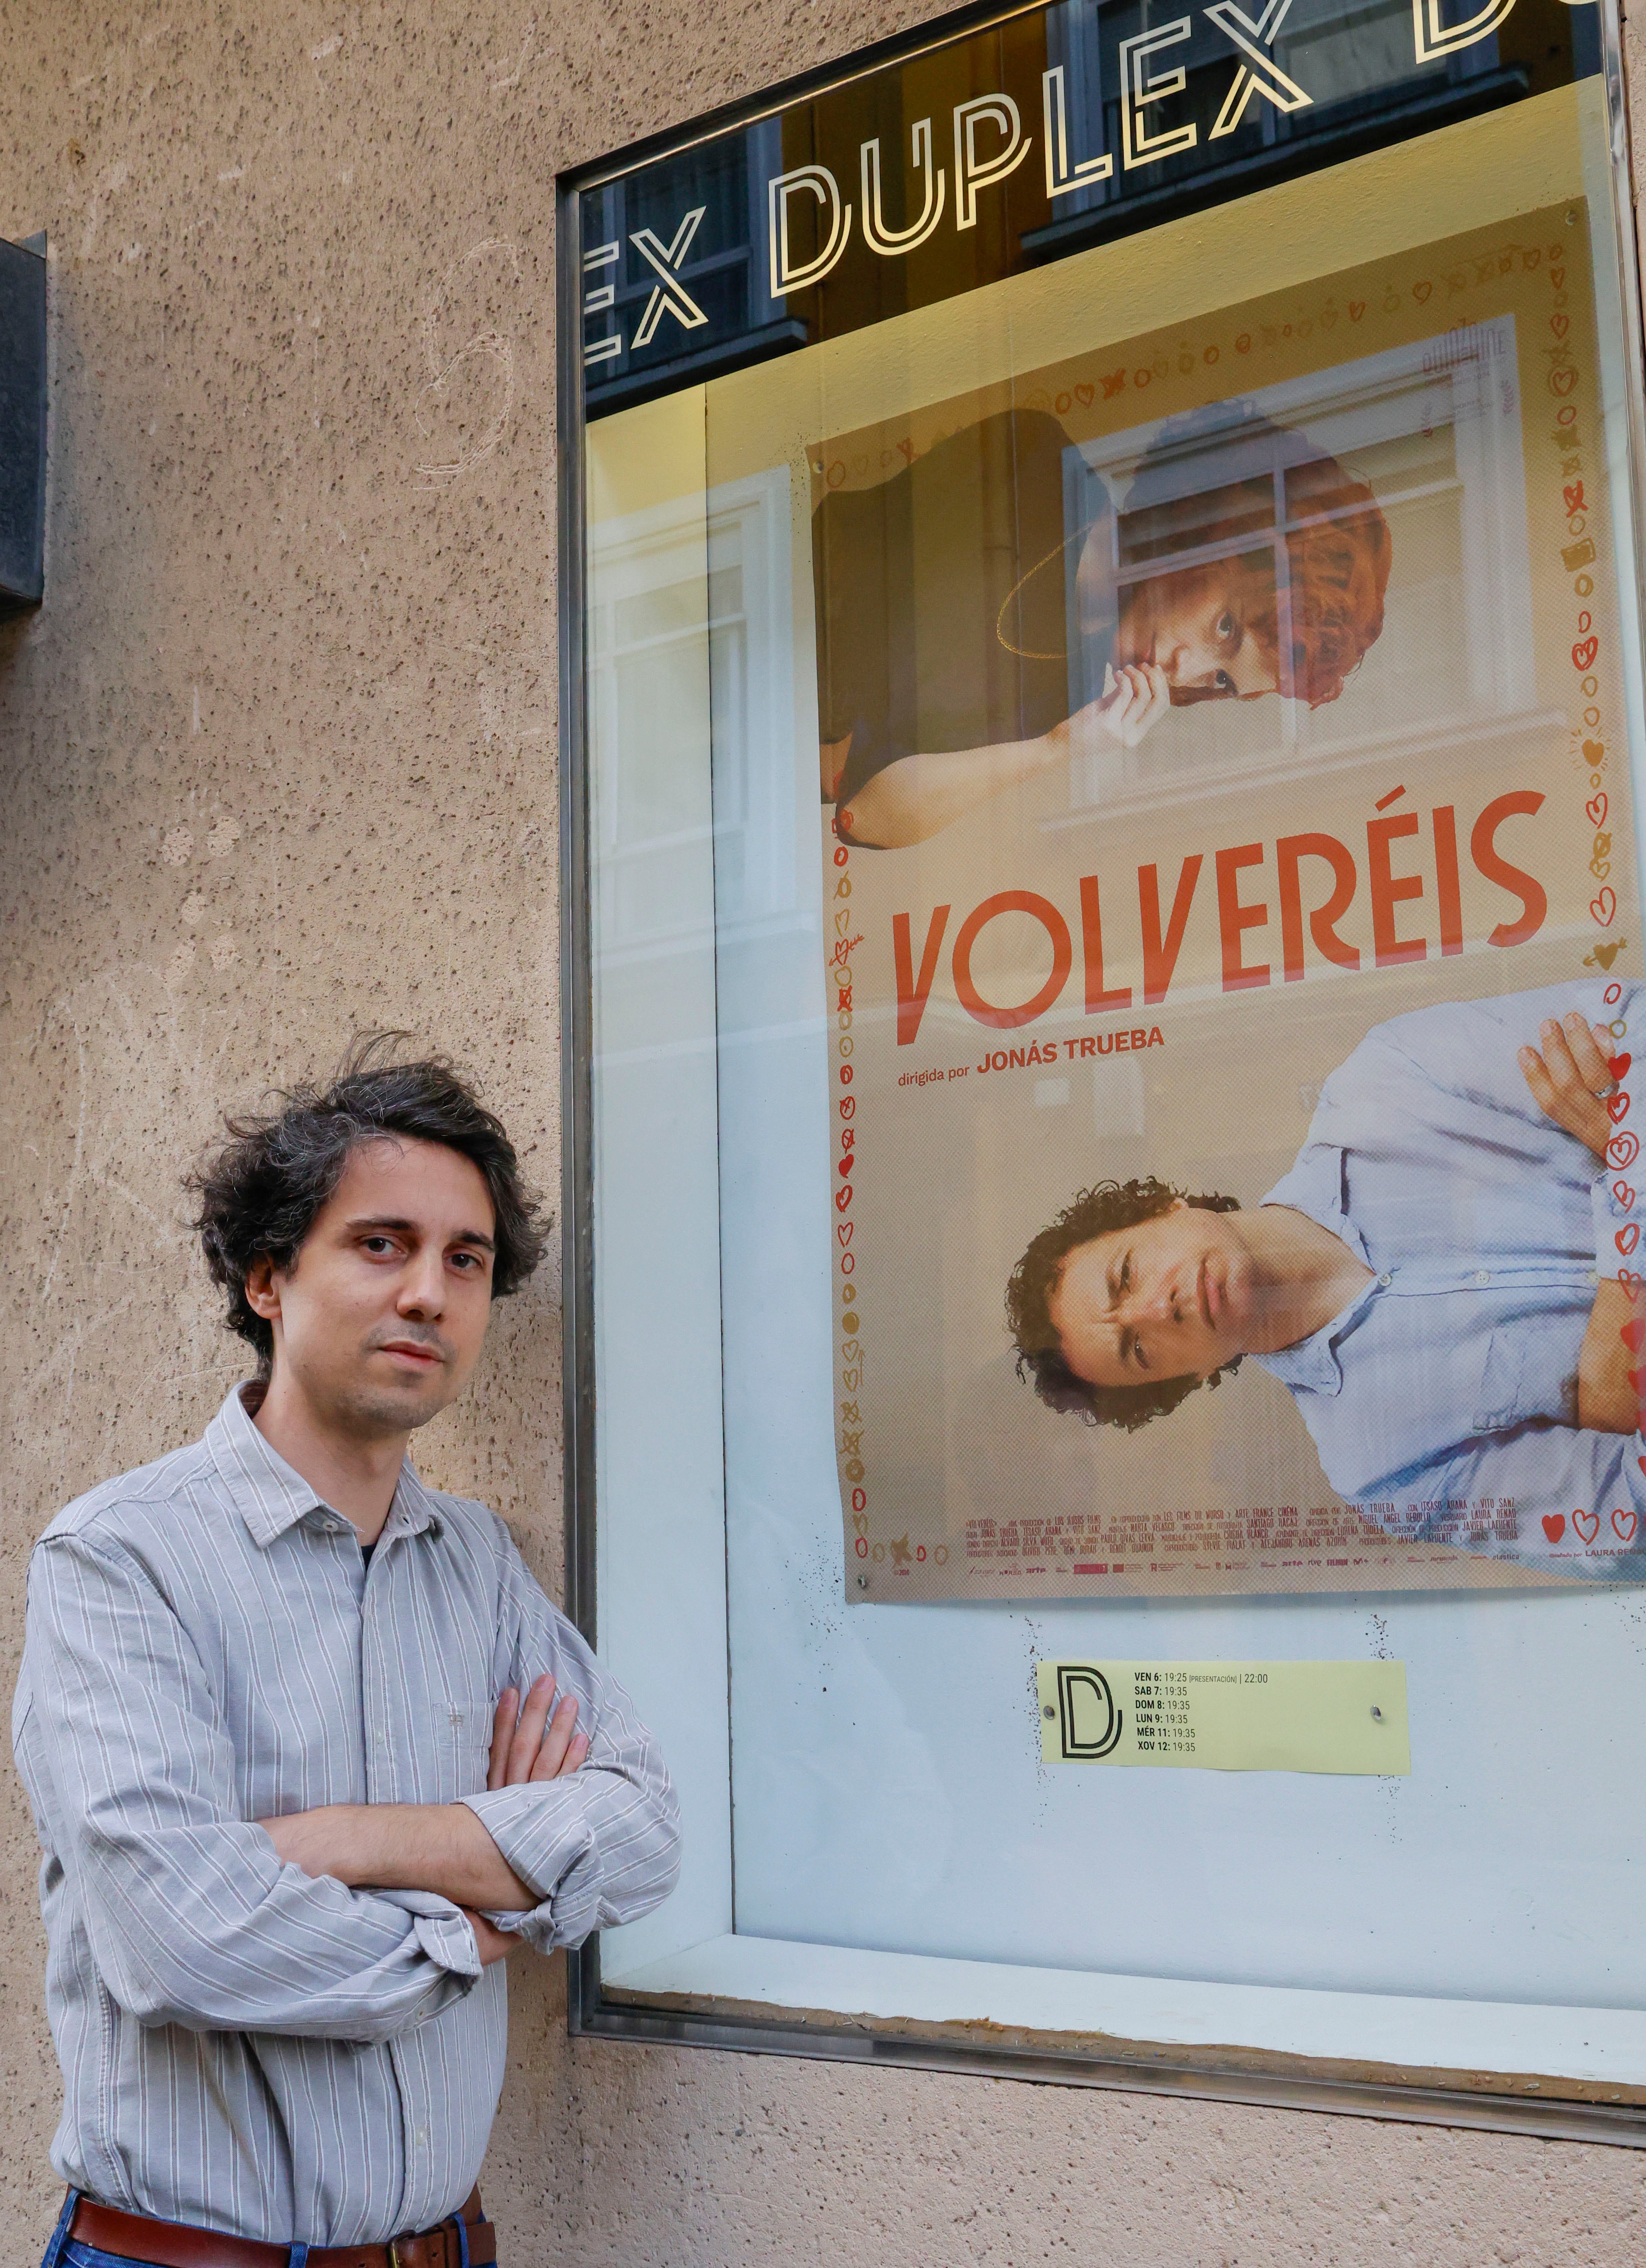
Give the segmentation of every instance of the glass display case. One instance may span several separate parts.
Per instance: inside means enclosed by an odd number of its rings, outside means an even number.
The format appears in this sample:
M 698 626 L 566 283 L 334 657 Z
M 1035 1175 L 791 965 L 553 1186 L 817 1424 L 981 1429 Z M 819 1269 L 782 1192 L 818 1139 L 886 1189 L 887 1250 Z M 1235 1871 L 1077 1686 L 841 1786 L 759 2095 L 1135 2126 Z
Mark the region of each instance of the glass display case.
M 671 1900 L 576 1957 L 572 2026 L 613 2036 L 960 2067 L 1637 2140 L 1646 2135 L 1646 1955 L 1635 1722 L 1646 1695 L 1646 1307 L 1634 1057 L 1646 1064 L 1636 800 L 1642 743 L 1639 316 L 1615 14 L 1549 0 L 1218 3 L 1171 19 L 1126 0 L 959 16 L 560 185 L 566 1481 L 573 1612 L 664 1742 L 683 1804 L 685 1867 Z

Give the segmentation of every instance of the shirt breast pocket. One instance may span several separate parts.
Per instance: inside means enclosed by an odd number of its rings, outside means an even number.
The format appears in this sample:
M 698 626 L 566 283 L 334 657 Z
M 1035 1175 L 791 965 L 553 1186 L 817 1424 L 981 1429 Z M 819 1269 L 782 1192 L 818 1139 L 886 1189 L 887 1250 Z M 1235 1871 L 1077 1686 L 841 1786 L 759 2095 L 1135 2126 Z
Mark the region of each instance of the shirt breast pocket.
M 1498 1329 L 1492 1333 L 1487 1351 L 1471 1423 L 1475 1432 L 1498 1430 L 1514 1424 L 1521 1415 L 1527 1333 L 1524 1325 L 1517 1330 Z
M 487 1784 L 493 1719 L 491 1706 L 453 1705 L 437 1710 L 434 1744 L 441 1793 L 436 1800 L 451 1800 L 484 1791 Z

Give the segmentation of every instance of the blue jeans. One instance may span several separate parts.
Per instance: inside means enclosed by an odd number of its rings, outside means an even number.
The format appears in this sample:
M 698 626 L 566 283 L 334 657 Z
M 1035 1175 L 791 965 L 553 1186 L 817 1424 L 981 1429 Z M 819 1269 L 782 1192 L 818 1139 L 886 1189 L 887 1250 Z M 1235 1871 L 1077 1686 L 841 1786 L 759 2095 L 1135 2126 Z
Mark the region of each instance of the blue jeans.
M 153 2268 L 153 2264 L 135 2263 L 129 2256 L 114 2256 L 68 2237 L 68 2231 L 80 2193 L 70 2191 L 43 2257 L 41 2268 Z M 294 2245 L 291 2250 L 291 2268 L 302 2268 L 308 2248 L 305 2245 Z M 459 2238 L 461 2268 L 468 2268 L 467 2230 L 459 2222 Z

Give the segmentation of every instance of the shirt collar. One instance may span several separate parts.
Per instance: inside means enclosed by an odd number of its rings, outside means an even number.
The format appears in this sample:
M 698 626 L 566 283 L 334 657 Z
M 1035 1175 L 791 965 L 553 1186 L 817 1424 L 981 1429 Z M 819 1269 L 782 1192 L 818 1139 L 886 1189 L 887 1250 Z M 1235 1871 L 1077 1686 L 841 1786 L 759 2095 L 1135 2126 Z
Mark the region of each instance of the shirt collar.
M 316 1509 L 332 1513 L 313 1488 L 274 1448 L 252 1421 L 266 1388 L 259 1380 L 233 1388 L 203 1437 L 218 1472 L 255 1543 L 264 1549 Z M 389 1517 L 378 1540 L 440 1528 L 437 1503 L 408 1460 L 402 1463 Z
M 1312 1141 L 1306 1143 L 1291 1169 L 1259 1203 L 1290 1207 L 1336 1234 L 1369 1267 L 1371 1263 L 1362 1234 L 1343 1211 L 1343 1152 L 1339 1145 Z M 1253 1359 L 1290 1388 L 1335 1395 L 1342 1387 L 1342 1372 L 1334 1344 L 1380 1286 L 1375 1275 L 1349 1306 L 1306 1339 L 1273 1353 L 1254 1355 Z
M 1273 1353 L 1254 1355 L 1252 1359 L 1289 1388 L 1333 1395 L 1341 1390 L 1342 1371 L 1332 1343 L 1335 1333 L 1346 1319 L 1341 1315 L 1303 1342 Z

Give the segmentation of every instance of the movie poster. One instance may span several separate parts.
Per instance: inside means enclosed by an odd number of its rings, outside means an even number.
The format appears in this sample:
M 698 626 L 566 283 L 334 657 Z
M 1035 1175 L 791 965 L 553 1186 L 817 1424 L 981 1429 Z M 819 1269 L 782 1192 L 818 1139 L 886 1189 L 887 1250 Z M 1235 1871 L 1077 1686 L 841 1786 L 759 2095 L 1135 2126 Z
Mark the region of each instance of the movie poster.
M 1601 443 L 1592 278 L 1583 209 L 1564 203 L 937 403 L 873 430 L 818 435 L 810 454 L 828 1002 L 836 1418 L 849 1598 L 989 1599 L 1632 1582 L 1646 1573 L 1646 1322 L 1638 1159 L 1641 916 L 1627 748 L 1618 525 Z

